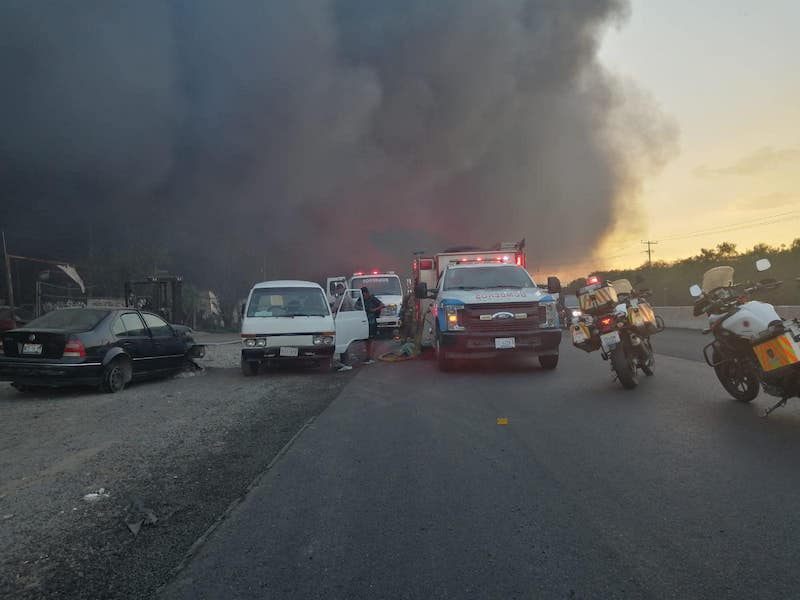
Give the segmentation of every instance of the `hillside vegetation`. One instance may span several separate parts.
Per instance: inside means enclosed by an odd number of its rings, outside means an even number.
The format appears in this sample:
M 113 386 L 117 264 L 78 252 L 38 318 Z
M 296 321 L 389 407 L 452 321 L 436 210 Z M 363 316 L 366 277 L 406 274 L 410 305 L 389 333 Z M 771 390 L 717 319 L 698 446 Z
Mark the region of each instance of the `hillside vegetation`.
M 768 277 L 784 281 L 782 288 L 761 295 L 760 299 L 779 305 L 800 305 L 800 238 L 796 238 L 791 244 L 778 247 L 760 244 L 748 250 L 740 252 L 735 244 L 724 242 L 711 249 L 702 248 L 698 255 L 672 262 L 656 261 L 650 266 L 645 264 L 637 268 L 614 270 L 596 271 L 587 275 L 595 274 L 604 279 L 613 280 L 626 277 L 638 288 L 650 288 L 653 292 L 652 302 L 657 305 L 688 305 L 693 302 L 688 290 L 693 283 L 700 283 L 705 271 L 715 266 L 728 265 L 735 269 L 735 282 L 752 281 Z M 773 267 L 765 273 L 758 273 L 755 268 L 755 261 L 761 258 L 769 258 Z M 567 285 L 571 292 L 585 284 L 585 278 L 580 278 Z M 636 283 L 637 278 L 641 278 L 640 283 Z

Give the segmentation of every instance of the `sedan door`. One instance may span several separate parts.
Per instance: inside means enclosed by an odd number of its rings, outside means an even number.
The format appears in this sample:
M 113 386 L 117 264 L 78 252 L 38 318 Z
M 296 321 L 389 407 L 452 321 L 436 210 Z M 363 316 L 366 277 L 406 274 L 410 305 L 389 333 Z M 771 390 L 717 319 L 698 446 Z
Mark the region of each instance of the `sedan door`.
M 153 354 L 153 346 L 151 337 L 138 313 L 132 311 L 119 314 L 112 326 L 112 331 L 116 339 L 116 345 L 122 348 L 132 359 L 132 369 L 134 377 L 139 377 L 151 372 L 155 365 L 150 358 Z
M 142 312 L 142 317 L 152 337 L 155 360 L 158 370 L 164 372 L 177 371 L 183 368 L 186 358 L 186 346 L 183 340 L 164 319 L 152 313 Z

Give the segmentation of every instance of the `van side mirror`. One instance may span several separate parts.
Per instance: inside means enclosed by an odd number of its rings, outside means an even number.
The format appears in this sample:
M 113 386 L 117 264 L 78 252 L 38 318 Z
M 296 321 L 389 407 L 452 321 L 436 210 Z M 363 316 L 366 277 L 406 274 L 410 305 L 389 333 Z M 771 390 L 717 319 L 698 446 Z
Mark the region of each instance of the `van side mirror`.
M 548 277 L 547 284 L 547 289 L 550 294 L 555 294 L 560 293 L 561 289 L 561 283 L 559 278 L 551 276 L 552 277 Z
M 757 272 L 762 272 L 771 269 L 771 263 L 769 259 L 763 258 L 765 259 L 760 259 L 755 262 Z
M 421 282 L 416 285 L 415 291 L 415 295 L 417 299 L 428 299 L 428 290 L 427 283 Z
M 242 303 L 240 309 L 240 314 L 242 319 L 244 319 L 245 315 L 245 303 Z
M 702 294 L 702 290 L 700 286 L 696 284 L 694 284 L 689 289 L 691 297 L 698 298 L 703 295 Z

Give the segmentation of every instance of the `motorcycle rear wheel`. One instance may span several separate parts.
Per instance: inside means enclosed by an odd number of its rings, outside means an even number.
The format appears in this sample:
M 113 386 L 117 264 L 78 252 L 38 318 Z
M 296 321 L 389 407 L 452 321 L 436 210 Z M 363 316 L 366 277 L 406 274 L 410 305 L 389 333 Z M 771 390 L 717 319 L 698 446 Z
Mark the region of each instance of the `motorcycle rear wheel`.
M 713 368 L 716 375 L 725 390 L 736 400 L 745 403 L 750 402 L 758 396 L 760 388 L 758 373 L 750 361 L 732 358 L 723 362 L 723 358 L 715 348 L 712 357 L 712 362 L 717 365 Z
M 654 351 L 650 339 L 643 339 L 642 344 L 647 346 L 647 356 L 646 361 L 641 364 L 640 367 L 644 374 L 649 377 L 654 375 L 655 362 L 654 355 Z
M 623 388 L 628 389 L 634 389 L 638 384 L 638 379 L 636 375 L 636 364 L 624 343 L 618 345 L 612 350 L 610 358 L 612 366 Z

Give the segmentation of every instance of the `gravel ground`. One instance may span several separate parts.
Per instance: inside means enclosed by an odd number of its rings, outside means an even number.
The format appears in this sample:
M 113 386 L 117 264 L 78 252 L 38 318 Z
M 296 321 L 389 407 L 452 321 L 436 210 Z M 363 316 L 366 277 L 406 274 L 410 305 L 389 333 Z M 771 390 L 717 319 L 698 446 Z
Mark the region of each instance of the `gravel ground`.
M 52 391 L 24 395 L 0 382 L 0 597 L 31 598 L 149 598 L 165 583 L 190 547 L 244 490 L 308 419 L 324 410 L 356 372 L 326 374 L 299 370 L 285 370 L 247 379 L 238 370 L 239 345 L 210 346 L 200 374 L 184 373 L 172 379 L 133 385 L 117 396 L 86 390 Z M 237 340 L 235 335 L 201 336 L 204 341 Z

